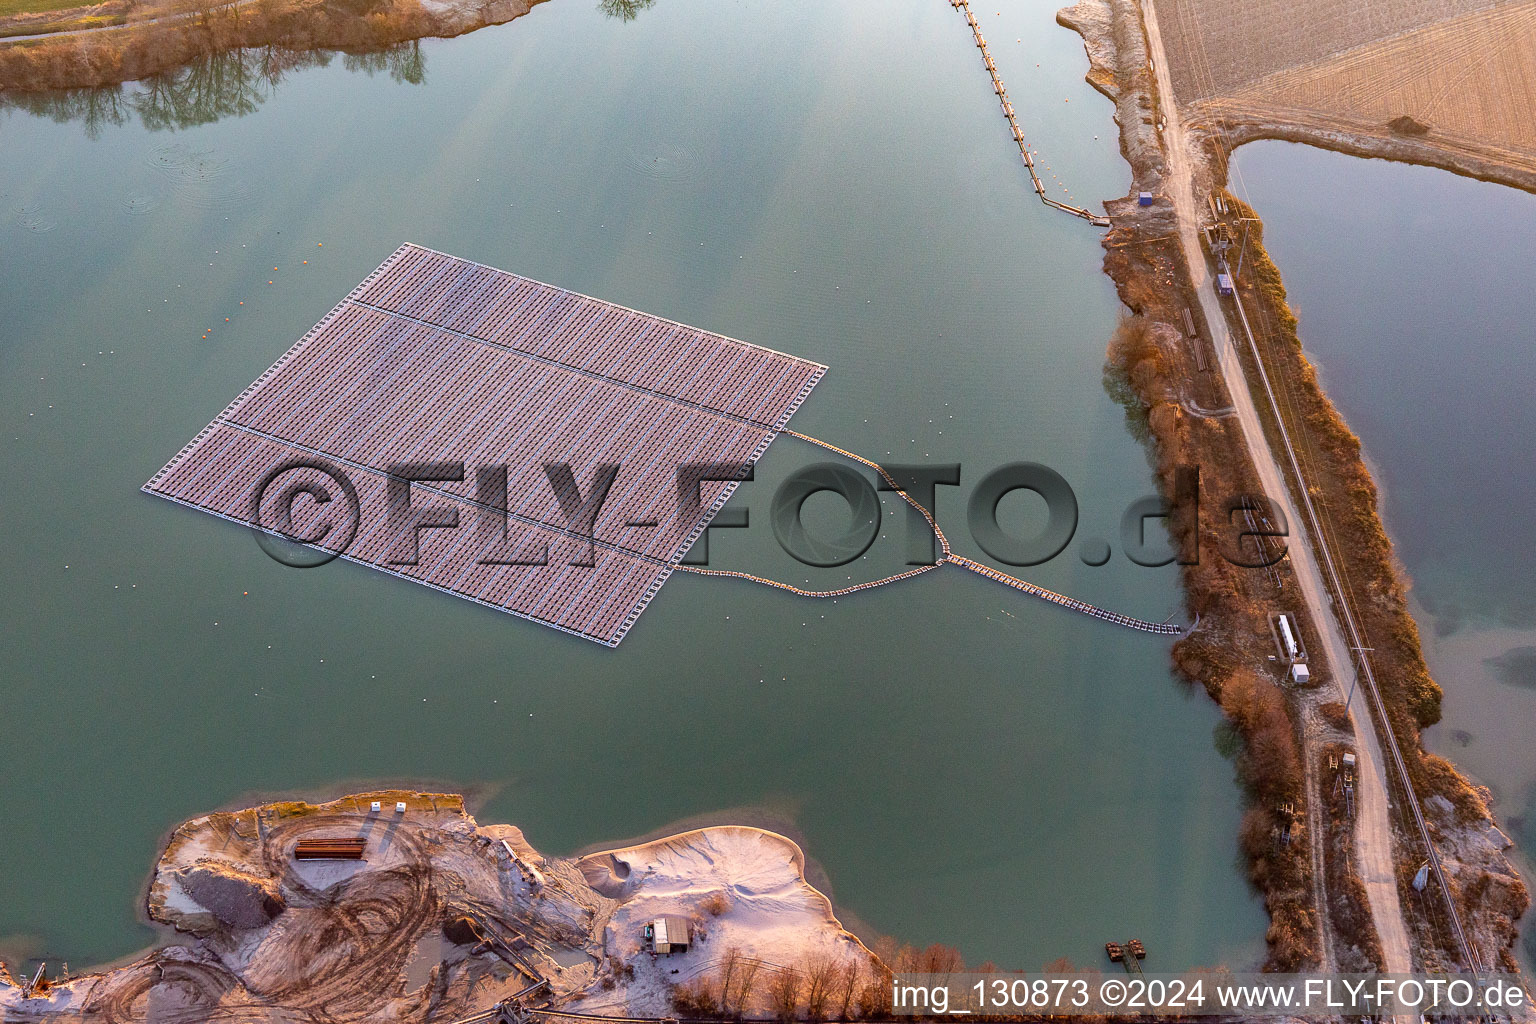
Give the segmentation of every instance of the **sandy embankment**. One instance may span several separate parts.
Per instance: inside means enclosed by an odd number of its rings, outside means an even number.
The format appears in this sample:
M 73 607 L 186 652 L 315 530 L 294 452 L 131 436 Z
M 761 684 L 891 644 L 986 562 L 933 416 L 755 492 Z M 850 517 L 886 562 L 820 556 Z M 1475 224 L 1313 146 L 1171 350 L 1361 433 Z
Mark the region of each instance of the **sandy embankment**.
M 766 971 L 816 960 L 869 962 L 870 954 L 838 921 L 828 900 L 805 880 L 803 854 L 792 841 L 761 829 L 724 825 L 579 858 L 545 858 L 513 826 L 476 824 L 457 795 L 390 791 L 359 794 L 325 804 L 283 803 L 196 818 L 174 831 L 154 870 L 146 908 L 149 918 L 175 927 L 182 941 L 146 953 L 122 967 L 72 978 L 24 1000 L 17 980 L 0 973 L 0 1015 L 48 1020 L 143 1020 L 171 1014 L 193 1020 L 246 1015 L 318 1015 L 366 1022 L 405 1019 L 449 1019 L 489 1007 L 542 977 L 550 987 L 540 998 L 564 1005 L 659 1016 L 671 1013 L 671 986 L 707 972 L 729 948 L 762 962 Z M 642 926 L 660 913 L 687 917 L 696 941 L 686 953 L 657 958 L 642 948 Z M 364 860 L 298 861 L 293 854 L 301 839 L 363 837 Z
M 797 845 L 782 835 L 754 827 L 718 825 L 630 847 L 590 854 L 575 863 L 593 889 L 619 902 L 603 936 L 608 952 L 637 967 L 625 992 L 588 994 L 578 1006 L 595 1013 L 626 1005 L 633 1012 L 661 1015 L 669 1011 L 668 986 L 706 973 L 728 949 L 771 965 L 796 968 L 820 960 L 840 963 L 851 958 L 868 959 L 871 953 L 841 925 L 828 898 L 806 881 L 804 855 Z M 641 951 L 641 929 L 646 922 L 662 914 L 677 914 L 694 920 L 706 940 L 682 955 L 655 960 Z

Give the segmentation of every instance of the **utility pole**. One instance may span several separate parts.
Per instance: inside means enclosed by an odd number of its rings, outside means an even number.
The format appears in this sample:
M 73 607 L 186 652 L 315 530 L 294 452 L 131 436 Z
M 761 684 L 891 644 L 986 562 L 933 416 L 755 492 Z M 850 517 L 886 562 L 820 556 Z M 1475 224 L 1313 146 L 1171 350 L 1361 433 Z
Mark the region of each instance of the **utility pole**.
M 1248 222 L 1260 222 L 1260 219 L 1255 217 L 1242 217 L 1237 219 L 1238 223 L 1244 224 L 1239 257 L 1235 274 L 1241 272 L 1242 265 L 1245 254 L 1246 240 L 1249 228 L 1246 226 Z

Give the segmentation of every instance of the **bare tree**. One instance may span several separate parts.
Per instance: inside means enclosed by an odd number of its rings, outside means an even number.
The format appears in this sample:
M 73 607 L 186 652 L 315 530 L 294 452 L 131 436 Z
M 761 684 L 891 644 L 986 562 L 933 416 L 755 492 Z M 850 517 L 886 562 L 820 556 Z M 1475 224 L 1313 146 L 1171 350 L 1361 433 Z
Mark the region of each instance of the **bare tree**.
M 875 968 L 865 979 L 859 990 L 858 1001 L 858 1015 L 864 1019 L 882 1019 L 890 1016 L 892 1009 L 891 981 L 893 976 L 889 968 Z
M 719 980 L 720 1000 L 722 1011 L 728 1013 L 732 1011 L 732 986 L 741 958 L 741 954 L 738 947 L 733 946 L 726 949 L 716 969 Z
M 952 973 L 962 971 L 964 967 L 963 959 L 956 948 L 936 943 L 926 948 L 919 957 L 919 971 L 925 973 Z
M 751 1012 L 751 1002 L 760 968 L 760 962 L 754 959 L 743 959 L 737 972 L 736 991 L 734 1005 L 734 1013 L 739 1016 L 748 1016 Z
M 677 985 L 672 989 L 671 998 L 674 1009 L 684 1016 L 712 1016 L 721 1010 L 719 994 L 710 980 L 706 976 Z
M 836 1005 L 835 1019 L 842 1021 L 849 1021 L 863 978 L 863 971 L 858 956 L 845 960 L 838 972 L 834 985 Z
M 802 979 L 799 971 L 793 968 L 785 968 L 774 976 L 769 985 L 769 994 L 771 1006 L 777 1019 L 786 1022 L 796 1020 L 802 991 Z
M 816 956 L 804 966 L 806 1010 L 807 1020 L 818 1021 L 824 1019 L 832 991 L 832 985 L 836 970 L 836 964 L 827 956 Z

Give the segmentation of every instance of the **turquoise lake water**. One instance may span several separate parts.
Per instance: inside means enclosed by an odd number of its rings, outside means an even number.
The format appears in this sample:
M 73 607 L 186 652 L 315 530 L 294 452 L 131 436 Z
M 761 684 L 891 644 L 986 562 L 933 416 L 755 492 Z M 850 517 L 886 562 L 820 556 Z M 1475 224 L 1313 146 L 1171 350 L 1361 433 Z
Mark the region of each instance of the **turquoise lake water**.
M 1049 464 L 1073 483 L 1082 512 L 1079 538 L 1116 538 L 1121 511 L 1152 488 L 1145 454 L 1101 382 L 1104 349 L 1119 314 L 1094 229 L 1035 203 L 963 19 L 946 3 L 661 0 L 629 23 L 606 17 L 588 0 L 552 0 L 511 24 L 393 54 L 292 70 L 273 86 L 251 65 L 207 67 L 145 88 L 53 100 L 0 114 L 0 429 L 9 479 L 0 499 L 8 550 L 0 596 L 7 743 L 1 750 L 0 955 L 89 964 L 127 955 L 153 938 L 138 910 L 161 837 L 188 816 L 277 794 L 328 796 L 382 780 L 470 790 L 480 820 L 518 823 L 541 851 L 560 854 L 703 815 L 783 824 L 819 864 L 839 908 L 870 931 L 959 946 L 968 959 L 1033 969 L 1060 956 L 1099 964 L 1105 940 L 1142 937 L 1160 968 L 1259 961 L 1266 918 L 1244 879 L 1235 838 L 1243 798 L 1215 742 L 1216 709 L 1170 677 L 1166 642 L 1079 617 L 951 568 L 833 605 L 716 578 L 674 577 L 615 651 L 343 563 L 297 572 L 268 560 L 243 529 L 139 493 L 141 484 L 374 266 L 407 240 L 829 364 L 831 370 L 792 425 L 875 458 L 962 462 L 962 486 L 939 491 L 939 515 L 966 554 L 980 555 L 960 524 L 969 490 L 989 469 L 1021 458 Z M 1031 139 L 1080 202 L 1125 192 L 1108 102 L 1088 89 L 1080 39 L 1055 25 L 1048 3 L 980 11 Z M 765 516 L 775 483 L 821 453 L 782 438 L 738 497 L 760 527 L 714 537 L 713 564 L 824 583 L 903 570 L 900 536 L 880 540 L 857 569 L 811 574 L 776 550 Z M 1114 559 L 1090 569 L 1075 548 L 1025 577 L 1152 621 L 1183 615 L 1175 575 Z M 656 772 L 645 753 L 661 740 L 686 755 L 675 771 Z

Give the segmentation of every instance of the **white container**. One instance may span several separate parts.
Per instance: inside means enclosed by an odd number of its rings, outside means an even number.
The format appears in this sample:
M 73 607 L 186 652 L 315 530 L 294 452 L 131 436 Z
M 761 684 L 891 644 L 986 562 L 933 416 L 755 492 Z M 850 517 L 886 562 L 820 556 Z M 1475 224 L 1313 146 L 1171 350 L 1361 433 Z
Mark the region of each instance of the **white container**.
M 1298 645 L 1291 629 L 1288 617 L 1282 614 L 1279 618 L 1279 627 L 1282 634 L 1287 656 L 1294 661 L 1299 655 Z
M 376 814 L 381 812 L 381 801 L 373 801 L 370 806 L 370 812 Z
M 398 814 L 404 814 L 406 811 L 406 803 L 403 801 L 398 801 L 395 806 L 395 812 Z

